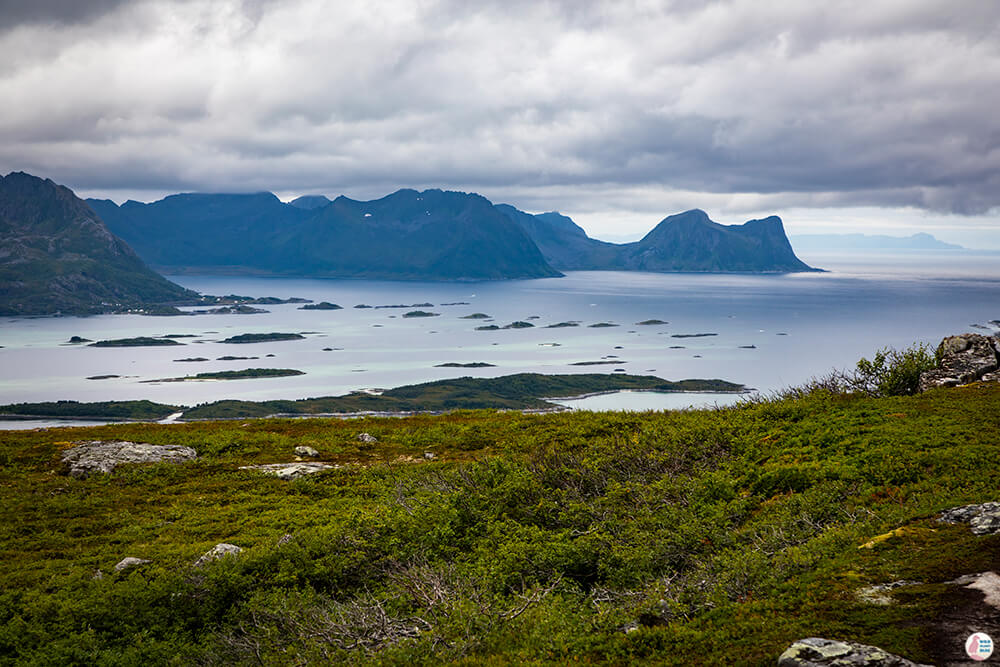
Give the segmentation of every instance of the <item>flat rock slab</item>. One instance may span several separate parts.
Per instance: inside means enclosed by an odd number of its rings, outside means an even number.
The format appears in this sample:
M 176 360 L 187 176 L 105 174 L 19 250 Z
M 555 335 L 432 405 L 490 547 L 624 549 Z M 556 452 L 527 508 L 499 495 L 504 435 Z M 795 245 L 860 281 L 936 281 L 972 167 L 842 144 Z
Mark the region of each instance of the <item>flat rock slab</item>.
M 125 441 L 87 441 L 63 452 L 61 456 L 63 462 L 68 466 L 70 476 L 77 478 L 84 478 L 94 473 L 109 474 L 120 464 L 152 463 L 162 462 L 179 463 L 197 458 L 197 453 L 193 448 L 176 445 L 158 445 Z
M 887 652 L 877 647 L 851 642 L 811 637 L 794 642 L 778 659 L 779 667 L 910 667 L 929 667 Z
M 265 474 L 276 476 L 284 480 L 290 480 L 327 470 L 340 468 L 340 466 L 332 464 L 313 462 L 296 462 L 292 463 L 265 464 L 246 466 L 241 466 L 240 470 L 255 470 Z
M 979 535 L 992 535 L 1000 532 L 1000 502 L 989 502 L 980 504 L 970 505 L 949 509 L 941 513 L 938 520 L 947 523 L 967 523 L 974 534 Z

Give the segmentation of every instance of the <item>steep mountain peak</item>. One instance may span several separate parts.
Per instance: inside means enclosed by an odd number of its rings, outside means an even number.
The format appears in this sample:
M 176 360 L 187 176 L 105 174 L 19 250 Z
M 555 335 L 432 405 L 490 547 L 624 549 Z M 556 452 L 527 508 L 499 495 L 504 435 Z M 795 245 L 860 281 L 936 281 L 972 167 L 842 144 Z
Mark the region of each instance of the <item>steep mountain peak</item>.
M 693 209 L 666 217 L 640 241 L 624 244 L 612 244 L 591 239 L 567 217 L 556 214 L 530 215 L 513 208 L 500 206 L 501 210 L 526 230 L 555 268 L 573 270 L 633 270 L 671 272 L 783 272 L 812 270 L 795 256 L 785 235 L 781 219 L 775 216 L 730 226 L 714 223 L 704 210 Z
M 98 313 L 139 307 L 162 302 L 194 301 L 196 294 L 170 282 L 150 270 L 124 241 L 113 235 L 91 206 L 81 200 L 67 187 L 21 172 L 16 172 L 0 179 L 0 286 L 0 313 L 18 315 L 40 315 L 58 313 Z

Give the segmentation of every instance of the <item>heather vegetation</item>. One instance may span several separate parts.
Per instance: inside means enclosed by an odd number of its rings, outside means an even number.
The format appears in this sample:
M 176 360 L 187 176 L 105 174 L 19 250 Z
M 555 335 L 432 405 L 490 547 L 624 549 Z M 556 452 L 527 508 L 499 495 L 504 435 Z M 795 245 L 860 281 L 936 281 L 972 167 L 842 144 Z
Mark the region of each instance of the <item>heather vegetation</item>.
M 994 500 L 1000 480 L 998 385 L 978 384 L 908 396 L 874 396 L 817 390 L 726 409 L 684 412 L 531 414 L 478 411 L 405 418 L 258 420 L 163 425 L 143 424 L 7 433 L 0 451 L 0 664 L 365 664 L 559 662 L 706 664 L 770 664 L 793 639 L 815 635 L 863 641 L 923 662 L 933 661 L 939 640 L 932 625 L 944 606 L 942 581 L 1000 566 L 1000 537 L 974 537 L 966 526 L 938 524 L 935 513 L 957 505 Z M 194 447 L 199 456 L 194 462 L 118 467 L 112 475 L 75 479 L 63 474 L 59 453 L 84 440 L 122 440 Z M 293 461 L 296 446 L 317 449 L 320 461 L 340 466 L 291 482 L 239 467 Z M 856 595 L 862 586 L 900 579 L 919 581 L 889 607 L 867 604 Z M 244 552 L 195 568 L 194 561 L 219 541 L 241 546 Z M 117 573 L 112 567 L 126 555 L 151 561 Z M 883 534 L 872 548 L 858 548 Z

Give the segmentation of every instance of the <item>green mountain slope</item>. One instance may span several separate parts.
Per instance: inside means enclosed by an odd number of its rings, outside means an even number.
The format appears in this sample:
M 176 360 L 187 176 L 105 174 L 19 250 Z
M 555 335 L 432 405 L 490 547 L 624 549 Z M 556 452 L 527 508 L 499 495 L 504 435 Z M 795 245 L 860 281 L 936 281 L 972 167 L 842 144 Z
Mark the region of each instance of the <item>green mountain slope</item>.
M 996 609 L 984 603 L 984 593 L 955 581 L 1000 568 L 1000 534 L 976 535 L 968 524 L 939 522 L 941 510 L 998 499 L 1000 484 L 1000 387 L 995 382 L 890 399 L 823 393 L 712 411 L 531 415 L 482 411 L 404 418 L 252 420 L 6 432 L 0 456 L 0 659 L 3 664 L 239 665 L 336 664 L 543 664 L 768 665 L 795 640 L 813 636 L 871 644 L 920 663 L 957 664 L 970 631 L 998 634 Z M 110 475 L 71 477 L 62 461 L 65 450 L 95 439 L 192 447 L 199 457 L 183 463 L 121 465 Z M 289 481 L 246 466 L 327 464 L 323 471 Z M 234 544 L 244 551 L 207 564 L 195 562 L 218 543 Z M 317 457 L 298 460 L 297 446 L 317 449 Z
M 95 212 L 67 188 L 21 172 L 15 172 L 0 178 L 0 315 L 86 314 L 118 311 L 164 303 L 194 302 L 196 294 L 168 281 L 148 268 L 126 243 L 111 233 Z

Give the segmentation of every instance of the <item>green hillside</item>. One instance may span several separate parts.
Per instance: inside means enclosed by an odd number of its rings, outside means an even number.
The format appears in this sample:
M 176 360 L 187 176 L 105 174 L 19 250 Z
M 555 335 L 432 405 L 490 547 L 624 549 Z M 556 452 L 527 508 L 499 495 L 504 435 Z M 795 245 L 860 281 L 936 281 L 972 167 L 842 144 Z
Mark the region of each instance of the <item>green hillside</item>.
M 538 663 L 773 664 L 791 641 L 812 635 L 869 643 L 920 662 L 939 662 L 953 636 L 949 624 L 975 599 L 956 597 L 955 577 L 1000 567 L 1000 536 L 974 536 L 967 525 L 939 524 L 935 515 L 946 508 L 998 499 L 1000 484 L 1000 384 L 978 384 L 908 397 L 876 398 L 815 391 L 714 412 L 545 414 L 462 412 L 437 417 L 231 421 L 165 425 L 141 424 L 4 433 L 0 458 L 0 664 L 123 665 Z M 87 440 L 121 440 L 193 447 L 199 458 L 186 463 L 120 467 L 109 476 L 67 477 L 60 461 L 61 451 Z M 241 466 L 294 461 L 297 445 L 318 449 L 318 460 L 338 467 L 288 482 Z M 885 605 L 863 601 L 864 586 L 908 580 Z M 192 562 L 218 542 L 237 544 L 244 552 L 198 568 Z M 127 556 L 151 561 L 116 573 L 113 566 Z

